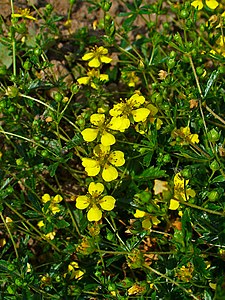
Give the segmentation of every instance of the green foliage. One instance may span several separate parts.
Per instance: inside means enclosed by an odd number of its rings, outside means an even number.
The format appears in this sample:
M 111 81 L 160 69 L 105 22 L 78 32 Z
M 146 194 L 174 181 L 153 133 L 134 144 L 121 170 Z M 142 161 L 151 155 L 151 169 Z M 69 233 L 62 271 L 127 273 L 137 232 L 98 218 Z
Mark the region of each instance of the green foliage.
M 0 246 L 0 299 L 205 299 L 224 300 L 225 240 L 225 179 L 224 88 L 225 84 L 224 17 L 224 3 L 215 1 L 147 1 L 143 0 L 123 1 L 115 14 L 112 0 L 87 1 L 78 5 L 77 1 L 69 0 L 67 19 L 56 14 L 53 5 L 48 4 L 44 7 L 31 6 L 32 12 L 25 8 L 15 11 L 17 7 L 11 7 L 12 14 L 5 19 L 0 19 Z M 74 30 L 72 22 L 79 5 L 87 7 L 90 14 L 98 15 L 91 27 L 82 27 Z

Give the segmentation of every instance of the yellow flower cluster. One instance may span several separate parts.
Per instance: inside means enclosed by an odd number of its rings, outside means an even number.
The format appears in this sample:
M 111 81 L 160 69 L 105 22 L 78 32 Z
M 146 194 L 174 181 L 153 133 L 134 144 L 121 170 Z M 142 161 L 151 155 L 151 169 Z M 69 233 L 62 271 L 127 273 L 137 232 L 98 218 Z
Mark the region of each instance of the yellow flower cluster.
M 101 68 L 103 63 L 109 63 L 113 60 L 108 56 L 108 49 L 107 49 L 102 46 L 99 47 L 95 46 L 91 51 L 85 54 L 82 58 L 82 60 L 87 61 L 88 61 L 88 66 L 92 68 L 88 71 L 86 76 L 78 78 L 77 81 L 80 85 L 86 85 L 90 84 L 90 86 L 94 89 L 98 89 L 98 82 L 102 82 L 107 81 L 109 80 L 109 76 L 106 74 L 101 74 L 100 72 L 100 68 Z

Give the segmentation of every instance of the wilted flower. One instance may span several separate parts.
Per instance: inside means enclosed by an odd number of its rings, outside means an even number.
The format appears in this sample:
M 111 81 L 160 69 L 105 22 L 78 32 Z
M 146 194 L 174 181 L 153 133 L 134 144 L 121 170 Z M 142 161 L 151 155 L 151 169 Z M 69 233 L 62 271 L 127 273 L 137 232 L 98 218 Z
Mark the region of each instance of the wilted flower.
M 82 58 L 82 60 L 86 61 L 90 61 L 88 62 L 88 66 L 95 68 L 96 68 L 100 67 L 102 63 L 109 63 L 113 60 L 107 56 L 108 54 L 108 49 L 107 49 L 102 46 L 99 47 L 95 46 L 91 51 L 85 54 Z
M 181 175 L 181 173 L 177 173 L 174 177 L 174 193 L 173 197 L 170 201 L 170 204 L 169 209 L 174 210 L 178 209 L 180 202 L 179 204 L 179 200 L 184 201 L 188 200 L 190 196 L 194 198 L 196 194 L 194 190 L 190 188 L 186 188 L 187 184 L 188 184 L 189 180 L 184 179 Z
M 125 163 L 124 154 L 122 151 L 111 151 L 110 153 L 110 146 L 105 146 L 101 144 L 95 146 L 93 152 L 95 157 L 91 158 L 82 158 L 82 164 L 85 168 L 86 173 L 87 172 L 88 176 L 97 176 L 102 168 L 102 177 L 105 181 L 109 182 L 116 179 L 118 176 L 118 172 L 114 166 L 118 166 L 117 167 L 121 166 Z
M 116 201 L 114 197 L 106 195 L 107 196 L 101 196 L 104 190 L 104 185 L 100 183 L 98 183 L 90 182 L 88 190 L 88 194 L 83 196 L 78 196 L 76 200 L 76 207 L 79 209 L 88 209 L 87 217 L 89 221 L 99 221 L 102 217 L 102 209 L 107 211 L 111 211 L 114 207 Z
M 193 134 L 190 132 L 190 128 L 188 126 L 186 127 L 182 127 L 178 129 L 176 129 L 172 132 L 171 136 L 174 138 L 176 138 L 176 141 L 172 142 L 171 145 L 175 145 L 177 143 L 183 146 L 183 145 L 187 145 L 191 143 L 194 144 L 199 142 L 198 134 Z

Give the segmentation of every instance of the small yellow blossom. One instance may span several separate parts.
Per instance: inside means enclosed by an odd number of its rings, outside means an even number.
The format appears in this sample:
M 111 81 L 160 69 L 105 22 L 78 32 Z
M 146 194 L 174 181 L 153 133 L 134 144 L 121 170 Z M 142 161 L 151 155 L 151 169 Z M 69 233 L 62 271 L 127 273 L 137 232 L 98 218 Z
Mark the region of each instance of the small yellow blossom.
M 97 176 L 102 168 L 102 177 L 104 181 L 109 182 L 116 179 L 118 176 L 118 172 L 116 168 L 113 166 L 119 167 L 125 164 L 124 153 L 121 151 L 111 151 L 110 153 L 110 146 L 105 146 L 101 144 L 95 146 L 93 152 L 95 157 L 91 158 L 82 158 L 82 164 L 85 168 L 86 173 L 87 172 L 88 176 Z
M 6 239 L 5 238 L 1 238 L 0 241 L 0 249 L 2 246 L 3 248 L 6 243 Z
M 96 47 L 89 52 L 85 54 L 82 58 L 82 60 L 86 61 L 90 61 L 88 62 L 88 66 L 94 68 L 98 68 L 100 67 L 102 63 L 109 63 L 113 60 L 107 56 L 108 54 L 108 49 L 107 49 L 102 46 L 99 47 L 95 46 Z
M 213 10 L 216 9 L 219 4 L 216 0 L 205 0 L 206 5 L 211 9 Z M 199 10 L 201 10 L 202 9 L 204 5 L 203 6 L 203 1 L 201 0 L 196 0 L 192 2 L 191 5 Z
M 111 121 L 111 129 L 118 130 L 122 132 L 124 132 L 130 125 L 130 119 L 135 122 L 144 122 L 147 118 L 150 112 L 151 111 L 147 108 L 140 108 L 141 105 L 145 103 L 145 98 L 142 96 L 137 92 L 136 93 L 129 98 L 129 99 L 124 102 L 119 103 L 114 105 L 113 108 L 109 111 L 110 115 L 115 118 Z
M 194 190 L 190 188 L 186 188 L 186 187 L 188 184 L 189 180 L 184 179 L 179 172 L 174 177 L 174 193 L 173 197 L 170 201 L 170 204 L 169 209 L 172 210 L 177 210 L 179 206 L 179 200 L 184 201 L 188 200 L 190 196 L 191 197 L 195 197 L 196 194 Z
M 42 220 L 38 222 L 37 225 L 39 228 L 46 226 L 45 225 L 43 221 L 44 220 Z
M 81 86 L 81 84 L 86 85 L 90 84 L 92 88 L 97 89 L 96 81 L 95 83 L 94 80 L 95 78 L 100 80 L 101 82 L 110 80 L 109 79 L 109 76 L 106 74 L 100 74 L 100 71 L 95 69 L 92 69 L 87 72 L 87 76 L 81 77 L 77 79 L 78 82 Z
M 59 195 L 57 194 L 56 196 L 52 197 L 48 194 L 44 194 L 42 197 L 42 202 L 45 203 L 50 202 L 49 208 L 53 214 L 55 214 L 59 212 L 60 212 L 60 206 L 57 204 L 59 203 L 64 199 Z
M 190 282 L 190 279 L 191 281 L 193 275 L 192 274 L 194 270 L 193 264 L 189 262 L 188 261 L 187 266 L 182 266 L 176 273 L 178 278 L 183 281 L 186 282 Z
M 110 196 L 107 195 L 102 197 L 101 194 L 103 193 L 104 189 L 104 185 L 100 183 L 98 183 L 90 182 L 88 190 L 88 195 L 78 196 L 76 200 L 76 207 L 79 209 L 88 209 L 87 218 L 90 221 L 99 221 L 102 217 L 102 209 L 107 211 L 111 211 L 114 207 L 116 201 L 114 197 Z
M 139 80 L 139 79 L 138 75 L 137 77 L 134 71 L 122 71 L 122 72 L 121 76 L 124 82 L 128 84 L 129 87 L 134 87 L 138 84 Z
M 95 128 L 88 128 L 84 129 L 81 133 L 85 141 L 89 142 L 94 141 L 97 137 L 99 134 L 101 137 L 101 143 L 105 146 L 109 146 L 115 144 L 116 141 L 114 135 L 110 134 L 112 133 L 107 132 L 107 128 L 110 128 L 110 123 L 105 121 L 105 115 L 103 114 L 94 114 L 90 116 L 90 122 L 97 127 Z
M 161 221 L 156 218 L 158 217 L 153 216 L 148 213 L 144 211 L 142 211 L 138 209 L 137 209 L 135 213 L 134 212 L 134 217 L 136 218 L 140 218 L 144 219 L 142 221 L 142 228 L 146 230 L 150 229 L 153 225 L 158 225 L 160 222 Z
M 13 18 L 22 18 L 34 20 L 34 21 L 37 20 L 37 19 L 30 15 L 30 9 L 26 8 L 24 9 L 19 9 L 18 13 L 15 13 L 10 16 Z
M 198 134 L 193 134 L 190 132 L 190 128 L 188 126 L 186 127 L 182 127 L 178 129 L 176 129 L 172 132 L 171 136 L 177 140 L 173 142 L 172 141 L 171 145 L 175 145 L 177 143 L 183 146 L 183 145 L 187 145 L 191 143 L 194 144 L 199 142 Z
M 44 235 L 46 239 L 53 240 L 56 234 L 56 232 L 50 232 Z
M 70 276 L 70 280 L 72 279 L 76 279 L 80 280 L 84 273 L 84 272 L 79 269 L 79 266 L 77 262 L 74 261 L 72 262 L 68 265 L 68 273 Z M 66 277 L 67 273 L 65 273 L 64 275 L 64 279 Z

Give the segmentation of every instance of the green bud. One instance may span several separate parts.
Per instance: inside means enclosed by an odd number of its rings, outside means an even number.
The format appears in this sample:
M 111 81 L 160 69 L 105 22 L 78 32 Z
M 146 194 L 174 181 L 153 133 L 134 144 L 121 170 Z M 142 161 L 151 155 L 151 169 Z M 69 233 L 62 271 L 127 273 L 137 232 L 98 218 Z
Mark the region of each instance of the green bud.
M 207 133 L 207 134 L 209 141 L 214 143 L 214 142 L 218 141 L 220 137 L 220 133 L 215 129 L 214 128 Z
M 219 194 L 217 190 L 213 190 L 209 192 L 208 193 L 208 197 L 209 201 L 213 202 L 217 200 L 218 200 L 219 196 Z
M 180 12 L 180 17 L 183 19 L 187 19 L 189 15 L 189 11 L 184 9 L 183 8 Z
M 220 167 L 217 161 L 215 159 L 210 165 L 210 169 L 214 172 L 220 169 Z
M 8 86 L 6 94 L 9 98 L 14 98 L 18 95 L 19 91 L 17 87 L 13 86 Z

